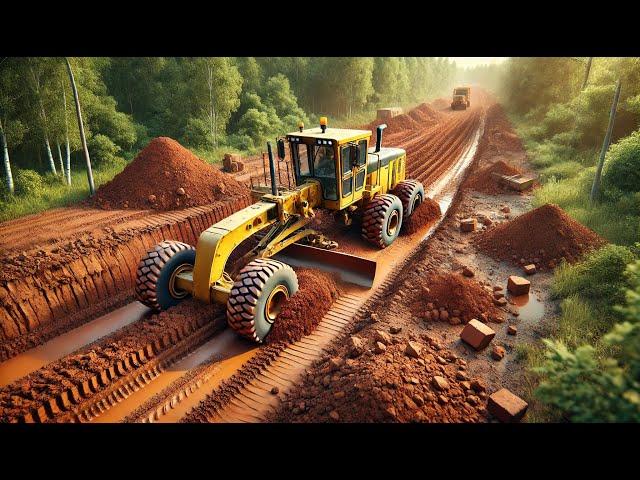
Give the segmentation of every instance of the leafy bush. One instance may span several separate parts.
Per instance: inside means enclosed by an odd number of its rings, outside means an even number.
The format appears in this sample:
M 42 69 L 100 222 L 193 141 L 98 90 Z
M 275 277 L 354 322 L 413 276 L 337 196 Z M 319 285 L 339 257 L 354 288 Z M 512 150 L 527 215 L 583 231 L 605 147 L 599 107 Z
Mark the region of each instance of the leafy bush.
M 629 286 L 623 274 L 628 264 L 634 260 L 634 255 L 629 248 L 621 246 L 609 244 L 591 253 L 581 262 L 574 265 L 562 264 L 555 272 L 552 288 L 553 294 L 557 297 L 567 297 L 571 295 L 579 295 L 584 298 L 593 301 L 598 301 L 610 306 L 624 301 L 624 288 Z
M 213 147 L 213 141 L 210 130 L 210 125 L 206 120 L 201 118 L 192 117 L 188 119 L 185 127 L 184 138 L 185 143 L 190 146 L 204 148 L 209 147 Z
M 118 156 L 122 149 L 117 145 L 108 137 L 102 134 L 97 134 L 88 139 L 88 147 L 92 161 L 97 165 L 110 165 L 117 161 Z
M 612 348 L 616 355 L 598 359 L 592 346 L 583 344 L 574 351 L 569 350 L 563 343 L 544 340 L 547 349 L 544 363 L 533 371 L 545 377 L 536 390 L 536 396 L 542 401 L 559 409 L 569 421 L 582 422 L 640 422 L 640 344 L 640 261 L 629 266 L 626 272 L 627 282 L 633 287 L 626 292 L 626 306 L 617 308 L 625 318 L 624 322 L 616 324 L 610 332 L 603 337 L 603 343 Z
M 580 163 L 572 161 L 567 161 L 554 164 L 546 168 L 542 171 L 541 178 L 544 181 L 553 177 L 557 179 L 561 179 L 570 178 L 576 175 L 582 169 L 582 165 Z
M 32 170 L 25 169 L 23 170 L 17 170 L 14 176 L 15 194 L 22 196 L 38 196 L 42 193 L 44 184 L 42 177 L 37 172 Z
M 603 178 L 603 183 L 605 190 L 617 189 L 625 193 L 640 192 L 640 129 L 628 136 L 624 138 L 617 143 L 611 146 L 607 154 Z

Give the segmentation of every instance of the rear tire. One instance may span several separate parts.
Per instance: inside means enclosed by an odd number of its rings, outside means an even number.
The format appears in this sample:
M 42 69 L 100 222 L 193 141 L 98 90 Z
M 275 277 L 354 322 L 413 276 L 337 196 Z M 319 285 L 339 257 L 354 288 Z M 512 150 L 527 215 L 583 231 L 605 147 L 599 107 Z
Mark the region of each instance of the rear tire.
M 417 207 L 421 204 L 425 197 L 424 188 L 420 181 L 413 180 L 404 180 L 397 184 L 393 192 L 402 202 L 404 219 L 409 218 L 413 213 Z
M 140 261 L 137 270 L 135 291 L 138 301 L 157 311 L 164 310 L 175 305 L 191 293 L 178 290 L 174 283 L 175 274 L 188 269 L 193 269 L 196 254 L 193 246 L 177 241 L 164 241 L 150 249 Z
M 362 237 L 369 242 L 381 248 L 385 248 L 393 243 L 400 231 L 403 219 L 403 206 L 401 201 L 396 195 L 390 194 L 384 194 L 375 197 L 367 206 L 363 214 L 362 227 Z
M 269 333 L 278 316 L 283 302 L 297 292 L 298 288 L 297 276 L 291 267 L 281 262 L 275 260 L 258 258 L 247 264 L 241 271 L 231 290 L 227 303 L 227 317 L 229 326 L 239 334 L 255 342 L 261 343 Z

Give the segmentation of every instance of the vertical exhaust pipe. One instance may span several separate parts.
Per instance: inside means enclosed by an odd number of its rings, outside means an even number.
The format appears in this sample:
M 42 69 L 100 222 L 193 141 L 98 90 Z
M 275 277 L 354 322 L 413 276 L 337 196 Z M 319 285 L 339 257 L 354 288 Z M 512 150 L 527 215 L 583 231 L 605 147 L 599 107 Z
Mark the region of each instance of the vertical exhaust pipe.
M 271 143 L 267 142 L 269 160 L 269 164 L 271 181 L 271 192 L 273 196 L 277 195 L 277 187 L 275 175 L 275 167 L 272 149 Z
M 382 124 L 377 127 L 377 131 L 376 146 L 374 153 L 376 153 L 380 151 L 382 142 L 382 132 L 387 126 L 386 124 Z

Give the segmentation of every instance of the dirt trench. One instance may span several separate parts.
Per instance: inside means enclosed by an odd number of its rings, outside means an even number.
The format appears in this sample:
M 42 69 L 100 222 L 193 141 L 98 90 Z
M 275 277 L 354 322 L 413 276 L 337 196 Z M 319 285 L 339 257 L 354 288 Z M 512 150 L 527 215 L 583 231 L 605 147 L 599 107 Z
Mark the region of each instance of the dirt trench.
M 236 211 L 249 205 L 251 201 L 249 197 L 240 197 L 202 207 L 195 207 L 179 211 L 159 213 L 141 217 L 99 231 L 83 232 L 45 248 L 34 248 L 30 251 L 10 254 L 3 259 L 3 269 L 0 275 L 0 360 L 4 360 L 88 320 L 133 300 L 137 263 L 146 250 L 165 239 L 173 239 L 194 245 L 202 231 Z M 103 211 L 87 209 L 81 211 L 86 218 L 95 215 L 102 219 Z

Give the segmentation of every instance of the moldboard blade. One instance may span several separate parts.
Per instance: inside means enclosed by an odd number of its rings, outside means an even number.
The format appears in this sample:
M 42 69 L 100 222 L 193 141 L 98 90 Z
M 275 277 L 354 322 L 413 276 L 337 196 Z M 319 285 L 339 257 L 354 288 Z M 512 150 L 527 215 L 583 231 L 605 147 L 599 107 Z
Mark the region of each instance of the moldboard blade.
M 273 258 L 293 266 L 312 268 L 340 274 L 341 279 L 346 282 L 351 283 L 368 288 L 372 287 L 376 271 L 376 262 L 365 258 L 340 252 L 294 243 L 276 254 Z

